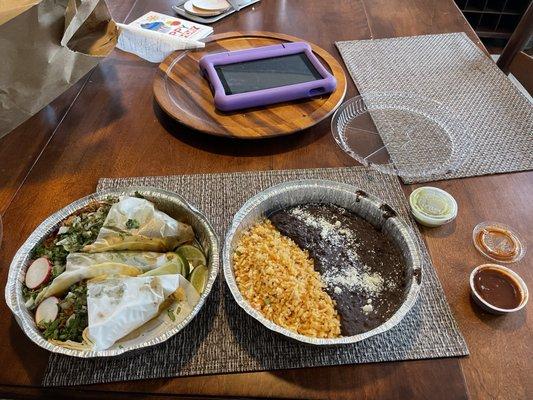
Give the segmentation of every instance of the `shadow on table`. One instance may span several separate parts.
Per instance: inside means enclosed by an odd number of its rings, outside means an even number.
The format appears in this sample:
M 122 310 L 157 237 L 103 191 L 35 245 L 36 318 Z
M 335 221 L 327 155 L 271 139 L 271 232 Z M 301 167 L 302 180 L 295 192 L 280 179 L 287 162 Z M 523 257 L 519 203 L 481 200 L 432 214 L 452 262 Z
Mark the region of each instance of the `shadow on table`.
M 483 323 L 493 329 L 504 331 L 513 332 L 521 328 L 526 322 L 527 315 L 525 308 L 517 312 L 507 315 L 497 315 L 486 312 L 473 300 L 472 296 L 469 296 L 470 303 L 473 310 L 473 314 Z
M 202 150 L 217 154 L 235 156 L 249 156 L 251 157 L 285 153 L 299 148 L 307 146 L 329 133 L 329 118 L 317 125 L 325 128 L 312 131 L 308 129 L 290 135 L 271 138 L 248 140 L 210 135 L 202 132 L 193 130 L 186 126 L 181 124 L 166 114 L 154 99 L 153 104 L 154 112 L 163 127 L 172 135 L 179 140 L 189 145 Z
M 433 238 L 444 238 L 448 237 L 456 232 L 456 219 L 442 226 L 438 227 L 425 227 L 419 224 L 417 224 L 419 228 L 423 234 Z
M 9 331 L 9 339 L 5 337 L 5 341 L 9 340 L 10 346 L 16 354 L 16 357 L 23 366 L 23 372 L 29 376 L 29 384 L 34 385 L 39 385 L 42 378 L 42 374 L 45 369 L 49 355 L 47 351 L 38 347 L 25 335 L 13 316 L 10 316 L 11 321 Z

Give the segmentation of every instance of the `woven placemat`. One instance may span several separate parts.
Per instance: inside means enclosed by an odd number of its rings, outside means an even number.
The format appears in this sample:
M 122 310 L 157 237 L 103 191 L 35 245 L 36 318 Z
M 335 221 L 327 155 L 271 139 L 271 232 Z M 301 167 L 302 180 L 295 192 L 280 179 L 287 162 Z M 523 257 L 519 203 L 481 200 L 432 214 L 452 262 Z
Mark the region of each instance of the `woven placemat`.
M 187 327 L 165 343 L 137 353 L 127 353 L 121 357 L 106 359 L 78 359 L 56 354 L 51 355 L 43 381 L 44 385 L 70 385 L 177 376 L 269 370 L 370 362 L 460 356 L 468 354 L 468 349 L 452 315 L 424 245 L 422 245 L 425 262 L 423 268 L 423 285 L 418 302 L 399 325 L 385 333 L 356 344 L 337 347 L 315 347 L 298 343 L 268 330 L 242 311 L 232 298 L 221 273 L 214 288 L 203 309 Z M 247 199 L 268 187 L 285 181 L 312 178 L 328 179 L 352 184 L 384 200 L 410 221 L 419 236 L 418 230 L 409 217 L 403 192 L 396 178 L 363 168 L 250 172 L 242 173 L 111 179 L 101 179 L 97 190 L 137 185 L 150 186 L 174 191 L 182 195 L 206 214 L 215 228 L 222 242 L 233 216 Z
M 481 50 L 463 33 L 453 33 L 385 39 L 336 42 L 337 46 L 360 93 L 388 92 L 416 94 L 429 98 L 447 106 L 471 136 L 471 150 L 464 163 L 451 173 L 429 177 L 411 177 L 402 179 L 407 183 L 420 182 L 526 170 L 533 170 L 533 106 L 528 100 Z M 400 169 L 419 159 L 420 165 L 428 165 L 441 159 L 443 150 L 439 148 L 418 154 L 401 154 L 402 147 L 388 146 L 390 156 Z M 377 126 L 386 126 L 386 121 L 380 121 L 381 115 L 371 114 Z M 427 140 L 428 148 L 438 142 Z

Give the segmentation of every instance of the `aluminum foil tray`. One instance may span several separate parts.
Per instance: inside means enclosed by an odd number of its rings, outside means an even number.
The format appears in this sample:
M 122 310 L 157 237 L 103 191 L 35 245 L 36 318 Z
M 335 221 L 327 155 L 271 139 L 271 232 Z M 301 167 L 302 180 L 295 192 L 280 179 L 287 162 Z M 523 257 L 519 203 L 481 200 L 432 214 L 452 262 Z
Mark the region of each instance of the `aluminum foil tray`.
M 392 209 L 377 198 L 362 191 L 353 186 L 328 180 L 302 180 L 286 182 L 259 193 L 247 201 L 236 214 L 226 236 L 223 252 L 223 268 L 225 279 L 236 302 L 250 315 L 266 327 L 287 337 L 313 345 L 332 345 L 354 343 L 387 331 L 399 323 L 416 302 L 422 281 L 421 260 L 422 256 L 413 231 Z M 347 336 L 336 338 L 315 338 L 301 335 L 280 326 L 267 319 L 258 311 L 252 308 L 241 294 L 236 283 L 232 263 L 232 255 L 242 233 L 263 218 L 275 211 L 291 206 L 307 203 L 332 203 L 350 210 L 391 236 L 401 249 L 408 268 L 406 275 L 410 277 L 406 289 L 404 298 L 400 306 L 390 319 L 372 330 L 352 336 Z
M 145 187 L 128 187 L 130 188 L 108 190 L 89 195 L 70 204 L 49 217 L 38 226 L 16 253 L 11 264 L 5 291 L 6 303 L 12 311 L 18 323 L 26 335 L 39 346 L 49 351 L 83 358 L 116 356 L 132 350 L 143 349 L 163 342 L 182 330 L 199 312 L 212 289 L 218 273 L 219 257 L 219 250 L 218 239 L 211 225 L 205 216 L 183 198 L 175 193 L 163 190 Z M 69 349 L 54 345 L 45 339 L 35 325 L 34 318 L 31 312 L 27 310 L 22 293 L 22 288 L 26 270 L 29 265 L 33 248 L 43 239 L 52 233 L 66 217 L 85 206 L 94 200 L 101 200 L 110 196 L 133 195 L 137 192 L 155 204 L 157 208 L 174 218 L 192 226 L 197 239 L 207 253 L 209 275 L 205 288 L 199 301 L 188 316 L 178 324 L 173 325 L 156 336 L 136 341 L 128 341 L 129 345 L 100 351 L 88 350 L 83 351 Z

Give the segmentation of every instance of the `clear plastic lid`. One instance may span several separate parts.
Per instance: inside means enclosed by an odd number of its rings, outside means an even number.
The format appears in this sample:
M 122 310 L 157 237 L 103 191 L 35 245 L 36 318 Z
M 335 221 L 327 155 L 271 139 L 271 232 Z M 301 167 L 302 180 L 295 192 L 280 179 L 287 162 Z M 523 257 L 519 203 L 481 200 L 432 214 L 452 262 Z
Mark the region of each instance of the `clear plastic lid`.
M 461 166 L 470 153 L 470 137 L 461 124 L 446 106 L 428 98 L 413 94 L 397 93 L 370 93 L 347 100 L 339 107 L 332 119 L 332 132 L 336 141 L 343 151 L 362 164 L 386 173 L 397 175 L 404 178 L 423 178 L 452 173 Z
M 502 223 L 487 221 L 478 224 L 473 231 L 473 239 L 476 249 L 482 254 L 489 259 L 505 263 L 510 263 L 519 261 L 525 255 L 526 249 L 525 243 L 521 238 L 517 231 L 509 226 Z

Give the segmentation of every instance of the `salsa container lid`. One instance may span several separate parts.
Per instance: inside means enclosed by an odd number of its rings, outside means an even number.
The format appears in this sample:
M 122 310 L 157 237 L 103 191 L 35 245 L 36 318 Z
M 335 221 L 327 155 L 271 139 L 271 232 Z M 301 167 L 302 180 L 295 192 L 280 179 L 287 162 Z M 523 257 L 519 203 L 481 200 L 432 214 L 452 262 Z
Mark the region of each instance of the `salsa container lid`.
M 478 251 L 486 257 L 492 260 L 504 263 L 509 263 L 516 262 L 523 258 L 526 252 L 526 244 L 517 232 L 511 227 L 502 223 L 487 221 L 478 224 L 473 231 L 473 239 L 474 245 Z
M 433 227 L 442 225 L 447 223 L 454 219 L 457 215 L 458 207 L 456 202 L 452 195 L 445 191 L 435 187 L 426 186 L 418 188 L 412 192 L 409 198 L 410 207 L 413 215 L 417 221 L 424 225 Z

